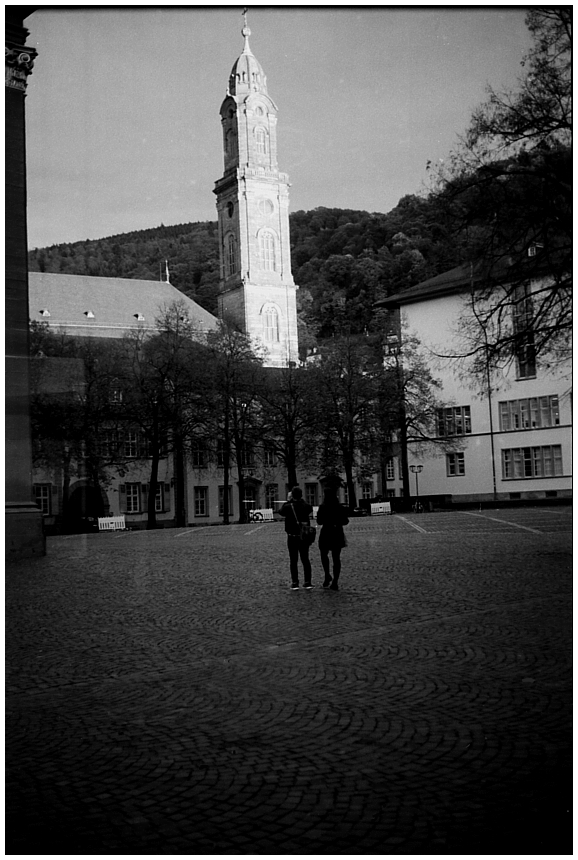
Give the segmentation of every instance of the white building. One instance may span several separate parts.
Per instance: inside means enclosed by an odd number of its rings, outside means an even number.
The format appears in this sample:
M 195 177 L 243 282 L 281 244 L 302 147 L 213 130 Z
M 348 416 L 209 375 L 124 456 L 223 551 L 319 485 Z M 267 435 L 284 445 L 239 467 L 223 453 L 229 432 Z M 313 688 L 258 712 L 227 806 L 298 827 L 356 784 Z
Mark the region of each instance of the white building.
M 459 321 L 465 311 L 471 288 L 471 270 L 467 264 L 435 277 L 380 303 L 390 309 L 400 309 L 402 319 L 410 333 L 417 336 L 429 357 L 431 370 L 444 386 L 439 398 L 453 405 L 437 414 L 437 433 L 439 437 L 456 439 L 456 449 L 438 456 L 409 453 L 409 463 L 424 465 L 419 475 L 419 496 L 451 496 L 453 503 L 466 503 L 548 498 L 571 496 L 572 448 L 570 362 L 551 370 L 542 370 L 531 354 L 513 360 L 509 368 L 498 378 L 493 377 L 483 391 L 463 374 L 463 361 L 439 358 L 460 352 Z

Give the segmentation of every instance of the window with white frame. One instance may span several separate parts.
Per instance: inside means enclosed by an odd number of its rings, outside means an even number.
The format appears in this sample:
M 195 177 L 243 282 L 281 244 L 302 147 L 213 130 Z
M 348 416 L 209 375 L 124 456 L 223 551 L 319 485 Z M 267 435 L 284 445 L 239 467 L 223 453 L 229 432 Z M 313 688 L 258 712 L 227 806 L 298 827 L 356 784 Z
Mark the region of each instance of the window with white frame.
M 260 268 L 266 271 L 276 271 L 276 256 L 275 235 L 269 230 L 262 230 L 259 235 L 259 246 Z
M 542 396 L 499 402 L 499 410 L 500 430 L 504 431 L 556 426 L 560 425 L 559 401 L 557 395 Z
M 141 511 L 141 487 L 140 483 L 128 483 L 125 485 L 126 499 L 125 504 L 127 513 L 136 513 Z
M 395 480 L 395 462 L 393 457 L 391 457 L 386 460 L 386 480 Z
M 472 432 L 471 423 L 471 415 L 470 406 L 460 406 L 456 407 L 447 407 L 436 410 L 437 428 L 437 435 L 440 437 L 448 437 L 469 434 Z
M 562 450 L 560 445 L 552 445 L 550 446 L 529 446 L 502 450 L 502 469 L 503 479 L 520 479 L 563 476 Z
M 362 499 L 370 500 L 373 496 L 373 485 L 369 482 L 363 482 L 361 490 L 361 495 Z
M 278 505 L 274 504 L 279 500 L 279 493 L 278 484 L 266 484 L 265 499 L 265 507 L 271 509 L 276 510 Z
M 100 440 L 100 455 L 104 458 L 110 458 L 115 456 L 118 450 L 119 445 L 118 438 L 118 433 L 115 431 L 104 431 Z
M 125 436 L 124 451 L 125 457 L 130 458 L 136 458 L 138 455 L 138 445 L 139 439 L 137 431 L 128 431 Z
M 275 451 L 273 448 L 266 446 L 263 453 L 263 460 L 265 467 L 272 467 L 276 465 L 277 460 Z
M 461 476 L 465 475 L 465 462 L 464 453 L 460 452 L 455 453 L 448 453 L 446 456 L 447 476 Z
M 43 515 L 51 515 L 51 491 L 52 489 L 51 484 L 34 484 L 34 490 L 36 502 Z
M 195 517 L 203 517 L 208 515 L 208 487 L 194 487 L 194 513 Z
M 318 502 L 318 483 L 305 483 L 305 499 L 306 503 L 312 506 L 317 506 Z

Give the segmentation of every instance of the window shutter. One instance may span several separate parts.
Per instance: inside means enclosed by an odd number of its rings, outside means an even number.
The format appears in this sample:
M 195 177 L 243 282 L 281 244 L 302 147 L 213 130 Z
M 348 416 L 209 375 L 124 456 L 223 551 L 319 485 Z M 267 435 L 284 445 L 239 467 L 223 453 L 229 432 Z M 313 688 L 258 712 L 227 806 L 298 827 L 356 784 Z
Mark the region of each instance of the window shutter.
M 120 513 L 126 512 L 127 508 L 126 503 L 126 485 L 121 484 L 119 487 L 119 497 Z
M 166 483 L 164 485 L 164 494 L 163 505 L 165 513 L 171 511 L 171 505 L 170 484 Z
M 53 513 L 58 515 L 62 514 L 63 500 L 63 486 L 60 484 L 56 485 L 56 489 L 57 495 L 54 508 Z

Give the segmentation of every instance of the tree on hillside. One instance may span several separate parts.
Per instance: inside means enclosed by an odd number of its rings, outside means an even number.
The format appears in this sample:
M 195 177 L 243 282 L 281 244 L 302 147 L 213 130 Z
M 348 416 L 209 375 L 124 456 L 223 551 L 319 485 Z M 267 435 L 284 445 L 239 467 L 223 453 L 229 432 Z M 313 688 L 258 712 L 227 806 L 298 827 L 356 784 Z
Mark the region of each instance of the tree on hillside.
M 554 364 L 570 356 L 571 314 L 572 191 L 571 174 L 571 7 L 534 7 L 525 18 L 534 42 L 523 63 L 524 74 L 515 91 L 500 94 L 490 89 L 487 101 L 474 112 L 469 128 L 456 151 L 436 176 L 438 204 L 450 208 L 455 233 L 464 238 L 467 256 L 472 262 L 472 291 L 469 310 L 464 317 L 464 344 L 460 354 L 469 358 L 472 373 L 484 376 L 488 368 L 506 367 L 514 358 L 531 363 Z

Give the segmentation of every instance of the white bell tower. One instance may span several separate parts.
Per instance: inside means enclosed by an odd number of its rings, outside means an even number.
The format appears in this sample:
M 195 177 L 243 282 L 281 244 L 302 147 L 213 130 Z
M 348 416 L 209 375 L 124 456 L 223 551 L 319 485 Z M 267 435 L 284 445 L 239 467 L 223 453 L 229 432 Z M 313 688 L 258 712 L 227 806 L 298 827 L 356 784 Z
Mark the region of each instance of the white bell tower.
M 242 34 L 245 40 L 243 51 L 231 71 L 226 97 L 221 106 L 224 155 L 224 174 L 216 183 L 220 264 L 219 316 L 236 326 L 266 350 L 265 366 L 282 367 L 298 359 L 296 289 L 291 272 L 288 207 L 288 176 L 277 169 L 277 108 L 268 94 L 265 75 L 249 46 L 250 31 L 245 19 Z

